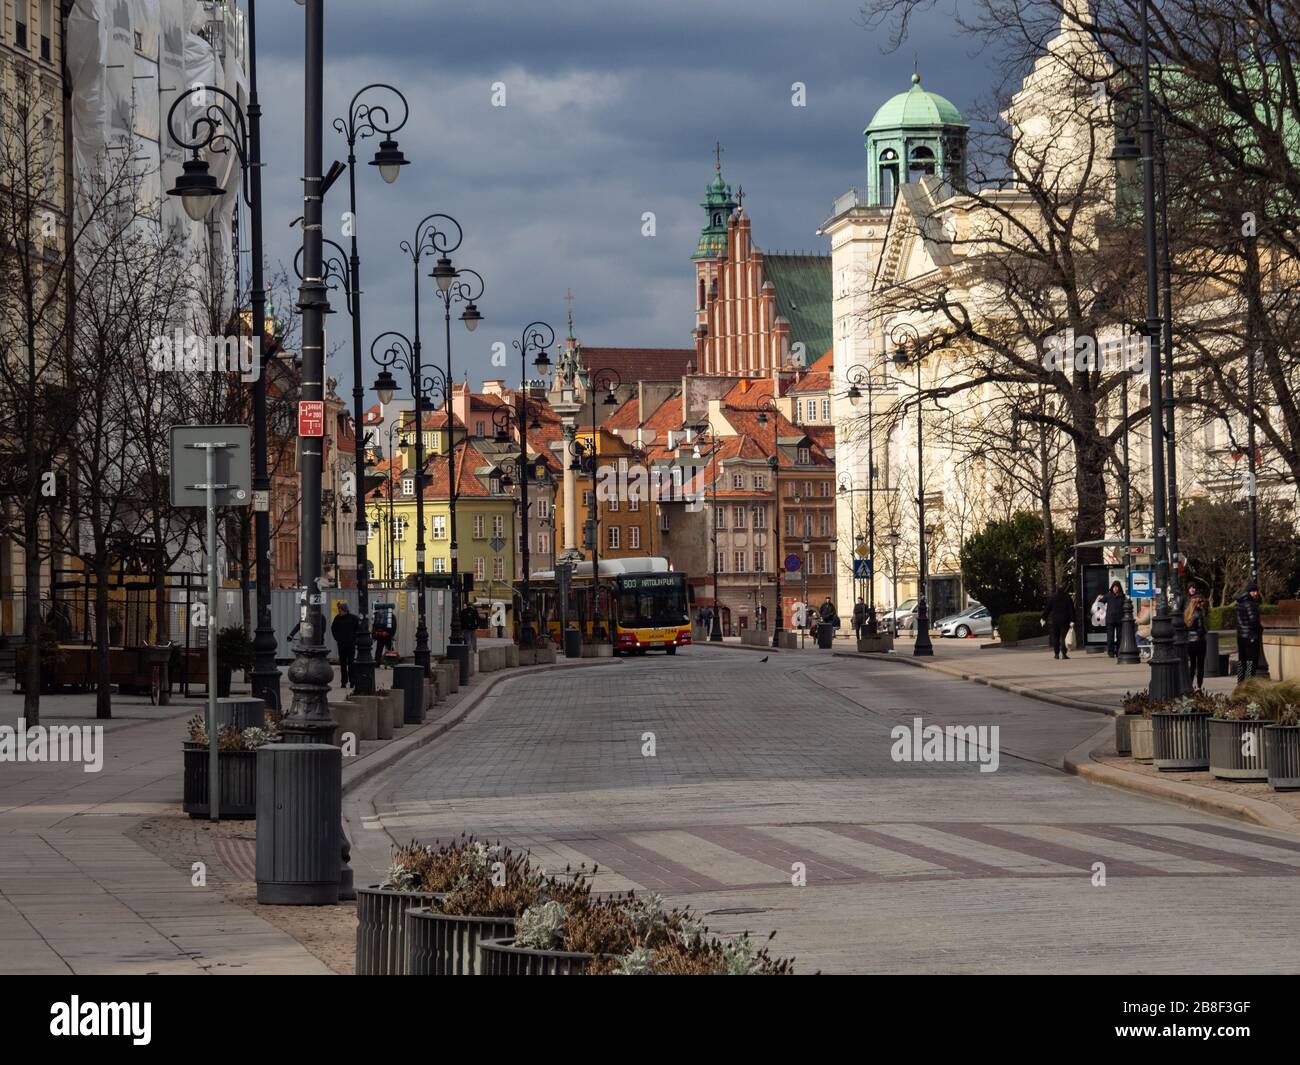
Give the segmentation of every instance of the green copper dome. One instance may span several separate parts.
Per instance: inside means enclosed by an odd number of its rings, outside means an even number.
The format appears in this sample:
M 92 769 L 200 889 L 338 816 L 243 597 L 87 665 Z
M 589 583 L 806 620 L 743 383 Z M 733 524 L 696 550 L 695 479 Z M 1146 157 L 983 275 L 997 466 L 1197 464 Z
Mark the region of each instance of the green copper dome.
M 730 187 L 723 179 L 718 162 L 715 172 L 715 177 L 706 191 L 706 199 L 700 205 L 706 213 L 706 222 L 701 232 L 696 251 L 692 257 L 696 259 L 723 256 L 726 248 L 727 222 L 737 205 Z
M 912 74 L 912 87 L 909 91 L 895 95 L 880 107 L 863 133 L 869 133 L 876 130 L 918 128 L 931 128 L 941 126 L 967 127 L 959 111 L 950 101 L 936 93 L 927 91 L 922 88 L 919 74 Z

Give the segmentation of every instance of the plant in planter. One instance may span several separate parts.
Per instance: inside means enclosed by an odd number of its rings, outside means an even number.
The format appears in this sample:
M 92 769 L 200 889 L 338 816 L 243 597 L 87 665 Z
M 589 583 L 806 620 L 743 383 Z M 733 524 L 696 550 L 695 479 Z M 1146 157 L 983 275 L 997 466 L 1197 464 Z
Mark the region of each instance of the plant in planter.
M 573 903 L 589 894 L 585 871 L 568 871 L 560 878 L 532 868 L 527 856 L 464 834 L 449 843 L 431 846 L 414 842 L 395 850 L 392 864 L 380 885 L 358 889 L 357 973 L 362 974 L 448 974 L 473 972 L 477 964 L 477 942 L 483 936 L 512 934 L 515 919 L 534 903 L 552 897 Z
M 1153 709 L 1151 716 L 1153 762 L 1160 771 L 1183 771 L 1209 769 L 1208 719 L 1215 704 L 1213 698 L 1202 693 L 1177 697 L 1165 706 Z
M 1128 725 L 1131 753 L 1134 761 L 1141 763 L 1150 763 L 1153 759 L 1153 729 L 1152 716 L 1157 710 L 1166 707 L 1164 703 L 1152 699 L 1146 690 L 1128 695 L 1125 700 L 1126 716 L 1131 717 Z M 1129 714 L 1129 707 L 1133 707 L 1133 712 Z
M 1265 729 L 1270 720 L 1276 716 L 1276 711 L 1254 700 L 1242 700 L 1234 696 L 1219 696 L 1208 723 L 1210 771 L 1216 778 L 1242 780 L 1264 780 L 1268 777 L 1265 744 Z
M 246 671 L 252 668 L 254 656 L 252 642 L 247 629 L 242 626 L 227 626 L 218 632 L 217 641 L 218 697 L 229 697 L 232 673 L 236 670 Z
M 262 746 L 278 739 L 278 731 L 269 714 L 265 727 L 251 727 L 241 730 L 232 725 L 223 726 L 218 734 L 218 770 L 220 774 L 220 816 L 230 819 L 250 819 L 256 817 L 256 750 Z M 207 817 L 209 813 L 209 791 L 208 776 L 210 765 L 209 738 L 204 716 L 196 713 L 187 724 L 187 740 L 183 744 L 184 775 L 183 810 L 192 817 Z
M 664 911 L 662 897 L 652 894 L 639 897 L 630 892 L 625 896 L 591 899 L 572 909 L 551 899 L 528 910 L 518 919 L 515 938 L 479 944 L 486 973 L 621 975 L 686 974 L 783 974 L 792 971 L 792 960 L 773 960 L 766 950 L 757 950 L 747 933 L 730 941 L 708 936 L 708 931 L 688 909 Z
M 1275 724 L 1264 729 L 1264 743 L 1268 782 L 1274 790 L 1300 790 L 1300 702 L 1282 704 Z
M 1126 692 L 1122 704 L 1122 713 L 1115 718 L 1115 731 L 1116 753 L 1122 755 L 1130 754 L 1132 750 L 1132 725 L 1134 720 L 1149 716 L 1152 702 L 1148 691 L 1143 690 L 1138 692 Z

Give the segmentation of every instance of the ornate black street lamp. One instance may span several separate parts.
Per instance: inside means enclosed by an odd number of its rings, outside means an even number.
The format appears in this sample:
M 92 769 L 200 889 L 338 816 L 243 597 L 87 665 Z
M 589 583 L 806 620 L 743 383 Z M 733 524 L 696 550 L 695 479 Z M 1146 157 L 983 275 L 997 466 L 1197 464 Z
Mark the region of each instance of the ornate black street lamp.
M 599 568 L 600 542 L 599 502 L 597 484 L 599 461 L 599 428 L 597 412 L 597 393 L 603 390 L 606 394 L 600 405 L 609 408 L 619 405 L 615 390 L 622 385 L 621 374 L 610 368 L 583 369 L 578 372 L 579 381 L 590 399 L 591 413 L 591 444 L 587 458 L 591 474 L 592 496 L 589 518 L 592 532 L 592 569 L 594 606 L 593 619 L 593 641 L 605 638 L 601 622 Z
M 867 549 L 871 575 L 867 581 L 868 599 L 865 631 L 874 637 L 878 631 L 877 617 L 874 600 L 875 566 L 874 549 L 875 545 L 874 500 L 876 469 L 874 459 L 874 393 L 875 375 L 870 367 L 858 363 L 847 368 L 846 378 L 849 382 L 847 397 L 851 406 L 856 409 L 862 398 L 861 386 L 866 385 L 867 405 L 868 472 L 869 483 L 867 489 L 857 489 L 849 479 L 850 509 L 852 514 L 852 493 L 864 490 L 868 495 L 868 522 Z M 840 490 L 845 490 L 842 484 Z
M 921 371 L 923 356 L 920 334 L 914 327 L 903 322 L 892 329 L 891 340 L 894 346 L 893 362 L 900 372 L 913 364 L 916 370 L 917 470 L 917 498 L 919 562 L 916 632 L 913 656 L 933 656 L 933 647 L 928 627 L 929 623 L 927 601 L 927 550 L 925 530 L 925 498 L 924 483 L 923 420 L 922 415 L 923 393 Z M 908 340 L 913 344 L 912 354 L 908 354 Z
M 363 497 L 366 478 L 360 270 L 356 184 L 357 161 L 355 151 L 358 140 L 380 134 L 381 143 L 369 165 L 375 166 L 386 183 L 394 182 L 407 161 L 393 137 L 406 123 L 410 111 L 400 90 L 383 83 L 373 83 L 362 88 L 351 98 L 346 117 L 334 118 L 333 127 L 345 137 L 348 147 L 347 167 L 349 176 L 350 242 L 349 268 L 346 272 L 349 311 L 352 329 L 353 393 L 353 414 L 355 426 L 355 470 L 358 498 Z M 367 535 L 368 530 L 362 508 L 358 508 L 355 526 L 358 611 L 362 623 L 358 633 L 356 659 L 352 672 L 357 694 L 373 694 L 375 689 L 375 667 L 370 616 Z M 400 119 L 394 121 L 385 102 L 389 93 L 400 106 Z M 369 102 L 376 97 L 382 102 Z
M 270 482 L 267 445 L 266 324 L 266 290 L 264 276 L 261 134 L 260 125 L 261 111 L 258 92 L 255 0 L 249 0 L 247 19 L 248 45 L 248 100 L 246 117 L 234 96 L 217 86 L 195 85 L 179 95 L 168 111 L 167 126 L 172 143 L 192 152 L 169 195 L 177 196 L 190 219 L 202 222 L 224 192 L 210 172 L 208 162 L 200 154 L 204 149 L 221 155 L 233 150 L 241 165 L 243 198 L 250 210 L 251 261 L 251 311 L 259 365 L 253 391 L 254 468 L 253 473 L 256 609 L 252 691 L 273 709 L 280 710 L 280 672 L 276 662 L 277 640 L 271 617 Z M 179 134 L 173 120 L 184 101 L 201 112 L 189 121 L 189 135 Z
M 518 485 L 519 493 L 516 501 L 519 505 L 518 536 L 523 574 L 523 586 L 518 614 L 520 647 L 535 647 L 530 579 L 531 561 L 531 545 L 529 541 L 529 517 L 528 484 L 542 481 L 546 475 L 546 464 L 540 459 L 534 461 L 529 459 L 521 441 L 521 451 L 517 456 L 498 462 L 502 490 L 509 491 Z M 500 406 L 492 415 L 495 443 L 510 444 L 513 435 L 519 432 L 520 409 Z M 526 439 L 526 431 L 542 429 L 540 421 L 535 412 L 525 425 L 521 440 Z
M 719 578 L 719 556 L 717 539 L 719 514 L 717 500 L 717 457 L 723 446 L 723 442 L 708 419 L 704 419 L 700 424 L 707 427 L 707 434 L 711 445 L 707 452 L 701 452 L 698 442 L 694 446 L 694 458 L 708 458 L 712 466 L 710 483 L 711 501 L 710 533 L 712 557 L 712 565 L 713 605 L 709 637 L 709 642 L 721 642 L 723 638 L 720 621 Z
M 384 405 L 391 402 L 399 386 L 391 371 L 395 367 L 405 374 L 410 392 L 415 399 L 415 447 L 414 484 L 416 497 L 417 625 L 414 659 L 427 673 L 430 665 L 425 588 L 425 527 L 424 508 L 425 490 L 428 480 L 423 442 L 423 414 L 426 404 L 445 400 L 448 412 L 448 427 L 450 432 L 450 387 L 446 376 L 436 367 L 431 367 L 429 375 L 421 375 L 417 344 L 400 332 L 388 331 L 375 338 L 371 346 L 371 359 L 381 369 L 373 387 Z M 454 516 L 452 539 L 454 545 Z
M 1159 588 L 1151 630 L 1152 653 L 1149 692 L 1154 700 L 1168 700 L 1186 692 L 1188 685 L 1186 670 L 1181 667 L 1173 645 L 1174 636 L 1169 604 L 1169 561 L 1167 547 L 1166 511 L 1165 428 L 1162 413 L 1162 366 L 1158 353 L 1163 323 L 1159 299 L 1155 178 L 1155 125 L 1152 106 L 1149 35 L 1149 0 L 1141 0 L 1141 104 L 1138 125 L 1140 153 L 1131 138 L 1118 138 L 1113 156 L 1120 178 L 1130 178 L 1140 162 L 1142 166 L 1146 280 L 1146 319 L 1141 333 L 1156 352 L 1150 359 L 1149 385 L 1155 558 Z
M 528 413 L 528 366 L 530 353 L 534 353 L 533 365 L 538 374 L 544 374 L 551 368 L 547 350 L 555 341 L 554 330 L 546 322 L 534 321 L 524 328 L 520 338 L 512 343 L 522 360 L 518 412 L 512 411 L 519 442 L 518 460 L 522 541 L 521 559 L 523 584 L 519 623 L 519 647 L 532 649 L 536 643 L 533 627 L 533 602 L 531 594 L 531 567 L 529 527 L 529 504 L 530 465 L 527 455 L 528 430 L 541 427 L 535 412 L 530 420 Z M 500 439 L 502 427 L 498 427 L 498 439 Z
M 773 523 L 774 571 L 775 626 L 772 633 L 771 646 L 779 648 L 781 635 L 784 629 L 783 606 L 781 596 L 781 580 L 782 570 L 779 503 L 779 432 L 781 412 L 773 397 L 767 395 L 757 405 L 758 414 L 757 422 L 760 427 L 768 424 L 770 411 L 773 434 L 773 449 L 768 461 L 773 481 Z

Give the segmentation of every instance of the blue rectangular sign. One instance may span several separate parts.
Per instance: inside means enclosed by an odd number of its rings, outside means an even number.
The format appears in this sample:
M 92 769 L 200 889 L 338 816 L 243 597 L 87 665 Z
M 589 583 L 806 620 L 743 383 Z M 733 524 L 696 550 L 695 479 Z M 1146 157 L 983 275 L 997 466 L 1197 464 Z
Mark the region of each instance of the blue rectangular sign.
M 872 577 L 873 565 L 872 559 L 855 558 L 853 561 L 853 577 L 856 579 L 869 579 Z
M 1154 574 L 1153 570 L 1130 570 L 1128 576 L 1128 593 L 1131 599 L 1148 599 L 1155 597 Z

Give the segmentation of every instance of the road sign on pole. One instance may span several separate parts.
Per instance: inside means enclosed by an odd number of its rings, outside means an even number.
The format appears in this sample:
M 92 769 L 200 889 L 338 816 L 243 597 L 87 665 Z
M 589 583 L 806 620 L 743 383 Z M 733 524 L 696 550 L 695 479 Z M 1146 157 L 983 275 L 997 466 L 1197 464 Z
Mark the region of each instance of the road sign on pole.
M 171 471 L 170 492 L 172 504 L 178 507 L 204 506 L 206 510 L 206 531 L 208 688 L 207 729 L 209 745 L 209 819 L 220 820 L 219 727 L 216 710 L 217 692 L 217 602 L 218 592 L 216 510 L 221 505 L 247 506 L 251 501 L 250 452 L 250 429 L 246 426 L 175 426 L 170 428 Z
M 857 558 L 853 560 L 853 577 L 856 579 L 870 579 L 873 574 L 873 560 L 869 558 Z
M 802 561 L 798 555 L 790 554 L 785 558 L 784 563 L 785 569 L 790 572 L 796 572 L 802 567 Z
M 1155 593 L 1154 578 L 1154 571 L 1135 569 L 1129 571 L 1128 578 L 1130 599 L 1147 599 L 1154 598 Z

